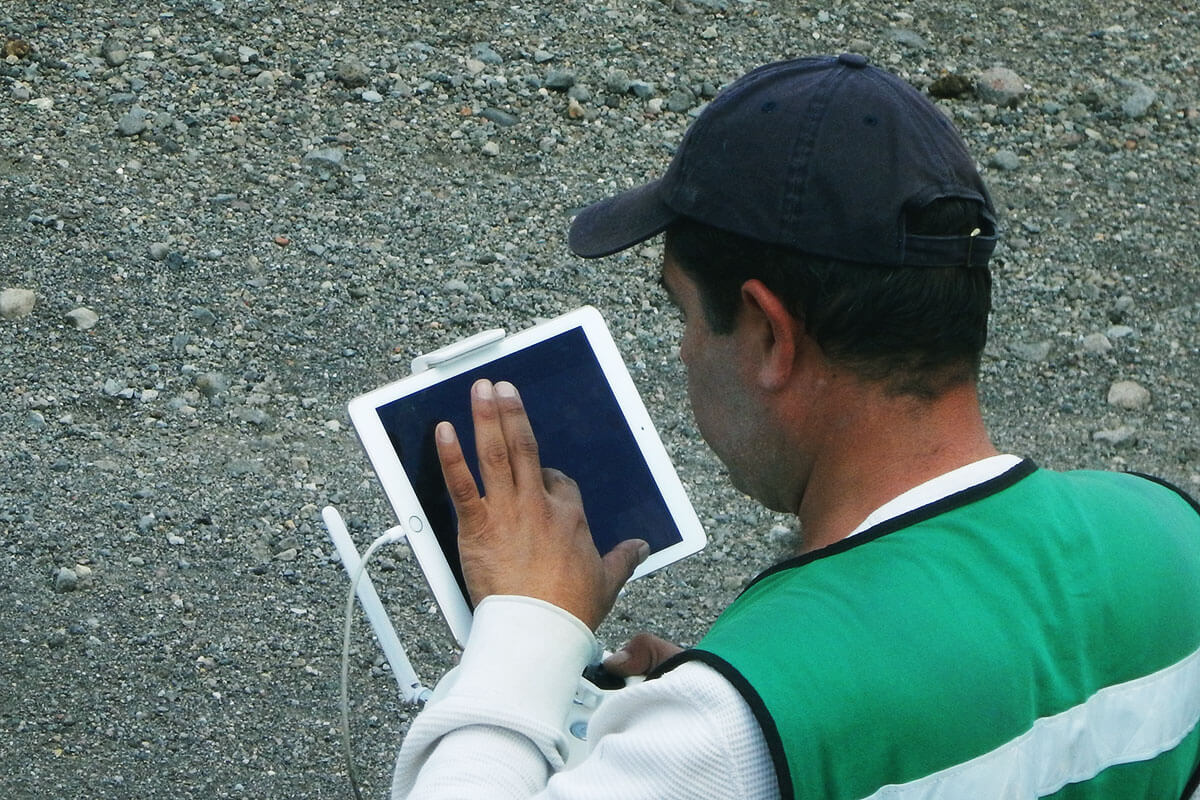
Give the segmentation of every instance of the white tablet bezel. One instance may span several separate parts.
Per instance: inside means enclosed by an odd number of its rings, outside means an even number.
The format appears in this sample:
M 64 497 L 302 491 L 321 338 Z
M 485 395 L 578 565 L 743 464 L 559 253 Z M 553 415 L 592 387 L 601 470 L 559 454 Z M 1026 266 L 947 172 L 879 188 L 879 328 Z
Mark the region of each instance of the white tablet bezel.
M 679 542 L 652 554 L 634 573 L 635 579 L 701 550 L 707 542 L 704 531 L 600 313 L 589 305 L 500 339 L 496 332 L 479 334 L 463 343 L 482 342 L 473 348 L 452 345 L 438 353 L 467 350 L 446 360 L 419 357 L 413 364 L 428 368 L 350 400 L 348 407 L 350 417 L 388 499 L 407 534 L 408 542 L 424 573 L 434 597 L 460 647 L 465 644 L 470 628 L 472 615 L 380 419 L 377 409 L 395 400 L 575 328 L 582 328 L 681 537 Z

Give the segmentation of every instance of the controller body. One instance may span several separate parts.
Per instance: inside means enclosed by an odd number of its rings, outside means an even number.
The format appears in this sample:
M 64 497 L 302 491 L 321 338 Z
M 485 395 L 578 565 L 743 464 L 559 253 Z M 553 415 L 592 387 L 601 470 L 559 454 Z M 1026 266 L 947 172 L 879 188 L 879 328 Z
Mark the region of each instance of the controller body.
M 594 664 L 587 667 L 580 679 L 573 702 L 564 724 L 567 734 L 569 749 L 566 766 L 567 770 L 577 765 L 590 753 L 591 745 L 588 740 L 588 727 L 593 714 L 607 698 L 629 685 L 640 682 L 645 679 L 640 676 L 622 678 L 606 671 L 601 664 Z
M 624 678 L 605 672 L 600 664 L 588 665 L 580 677 L 572 703 L 563 722 L 567 749 L 565 756 L 565 769 L 571 769 L 583 761 L 592 750 L 588 737 L 589 723 L 594 713 L 609 697 L 629 685 L 642 682 L 643 676 Z M 436 685 L 428 702 L 433 705 L 457 683 L 458 670 L 455 666 Z

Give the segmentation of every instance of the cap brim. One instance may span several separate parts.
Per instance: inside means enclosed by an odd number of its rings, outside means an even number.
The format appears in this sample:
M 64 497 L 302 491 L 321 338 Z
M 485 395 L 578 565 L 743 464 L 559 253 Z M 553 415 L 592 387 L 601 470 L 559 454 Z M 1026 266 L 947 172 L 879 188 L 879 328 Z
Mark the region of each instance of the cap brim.
M 640 243 L 662 232 L 680 216 L 660 199 L 660 179 L 586 207 L 576 216 L 570 227 L 568 241 L 570 249 L 576 254 L 585 258 L 597 258 L 615 253 Z

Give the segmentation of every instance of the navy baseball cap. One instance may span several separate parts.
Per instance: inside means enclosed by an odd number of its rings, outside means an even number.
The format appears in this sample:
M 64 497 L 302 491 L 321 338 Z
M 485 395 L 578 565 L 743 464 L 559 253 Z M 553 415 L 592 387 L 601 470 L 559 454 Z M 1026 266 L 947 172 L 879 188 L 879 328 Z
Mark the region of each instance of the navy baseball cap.
M 899 77 L 871 65 L 858 53 L 777 62 L 755 69 L 725 88 L 689 127 L 663 178 L 584 208 L 572 222 L 568 245 L 578 255 L 589 258 L 609 255 L 650 239 L 682 216 L 766 243 L 785 246 L 812 255 L 881 266 L 985 267 L 996 243 L 995 212 L 986 188 L 963 141 L 946 116 L 923 95 Z M 906 232 L 905 215 L 941 198 L 960 198 L 980 203 L 981 227 L 969 235 L 925 236 Z

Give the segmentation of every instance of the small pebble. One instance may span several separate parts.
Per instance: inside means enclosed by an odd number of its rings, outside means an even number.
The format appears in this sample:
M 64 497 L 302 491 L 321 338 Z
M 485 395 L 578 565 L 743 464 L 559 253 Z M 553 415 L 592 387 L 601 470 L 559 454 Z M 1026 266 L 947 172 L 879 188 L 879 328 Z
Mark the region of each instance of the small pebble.
M 887 32 L 888 38 L 905 48 L 911 50 L 924 50 L 929 49 L 929 43 L 920 35 L 914 31 L 902 28 L 893 28 Z
M 691 92 L 679 89 L 671 92 L 666 99 L 664 108 L 669 111 L 676 113 L 683 113 L 689 110 L 695 104 L 695 99 Z
M 1117 447 L 1127 446 L 1136 443 L 1137 439 L 1137 432 L 1133 427 L 1123 426 L 1115 429 L 1096 430 L 1092 435 L 1093 441 L 1104 443 Z
M 1011 350 L 1015 355 L 1023 360 L 1036 363 L 1046 361 L 1049 357 L 1052 347 L 1052 342 L 1048 340 L 1032 342 L 1015 343 L 1010 346 Z
M 492 122 L 501 127 L 508 127 L 514 125 L 518 122 L 518 118 L 512 114 L 495 108 L 486 108 L 480 112 L 480 116 Z
M 305 163 L 325 167 L 341 167 L 343 163 L 345 155 L 344 151 L 339 148 L 323 148 L 310 151 L 304 155 L 303 160 Z
M 216 315 L 210 310 L 203 307 L 194 307 L 191 311 L 191 317 L 201 328 L 211 328 L 216 322 Z
M 54 587 L 57 592 L 69 592 L 76 590 L 78 583 L 78 576 L 76 572 L 70 568 L 62 567 L 57 572 L 54 579 Z
M 367 68 L 362 62 L 352 58 L 341 62 L 337 66 L 335 72 L 336 79 L 348 88 L 360 88 L 367 85 L 369 81 L 369 74 Z
M 241 420 L 249 424 L 260 427 L 267 425 L 271 419 L 268 413 L 261 409 L 254 407 L 247 407 L 239 410 L 238 415 Z
M 107 64 L 112 67 L 118 67 L 124 64 L 128 59 L 128 51 L 121 47 L 115 47 L 104 53 L 104 57 Z
M 1122 111 L 1128 118 L 1137 119 L 1147 115 L 1151 107 L 1157 101 L 1157 93 L 1149 87 L 1140 83 L 1134 83 L 1131 92 L 1122 103 Z
M 117 126 L 118 133 L 122 136 L 129 137 L 135 136 L 146 131 L 149 126 L 147 119 L 147 112 L 136 106 L 121 116 L 118 121 Z
M 495 66 L 503 63 L 503 59 L 500 54 L 495 51 L 489 43 L 477 43 L 471 47 L 471 58 L 479 61 L 486 65 L 490 65 Z
M 993 154 L 989 160 L 988 165 L 1004 171 L 1013 171 L 1019 168 L 1020 164 L 1020 160 L 1017 154 L 1011 150 L 1000 150 Z
M 631 82 L 629 90 L 638 98 L 643 100 L 648 99 L 655 94 L 656 89 L 655 84 L 643 81 L 636 80 Z
M 627 93 L 630 89 L 632 83 L 627 72 L 620 70 L 614 70 L 608 74 L 604 82 L 605 90 L 611 93 L 621 95 Z
M 1102 355 L 1110 352 L 1113 348 L 1111 341 L 1104 333 L 1093 333 L 1084 337 L 1082 341 L 1082 347 L 1085 352 L 1098 355 Z
M 230 384 L 229 380 L 224 374 L 217 372 L 207 372 L 196 377 L 194 382 L 197 390 L 206 397 L 211 398 L 229 390 Z
M 78 330 L 88 330 L 92 328 L 97 324 L 99 317 L 97 313 L 91 309 L 86 307 L 78 307 L 66 313 L 65 316 L 74 326 Z
M 561 91 L 565 91 L 575 84 L 576 80 L 576 76 L 574 72 L 567 70 L 550 69 L 546 74 L 543 84 L 546 88 Z

